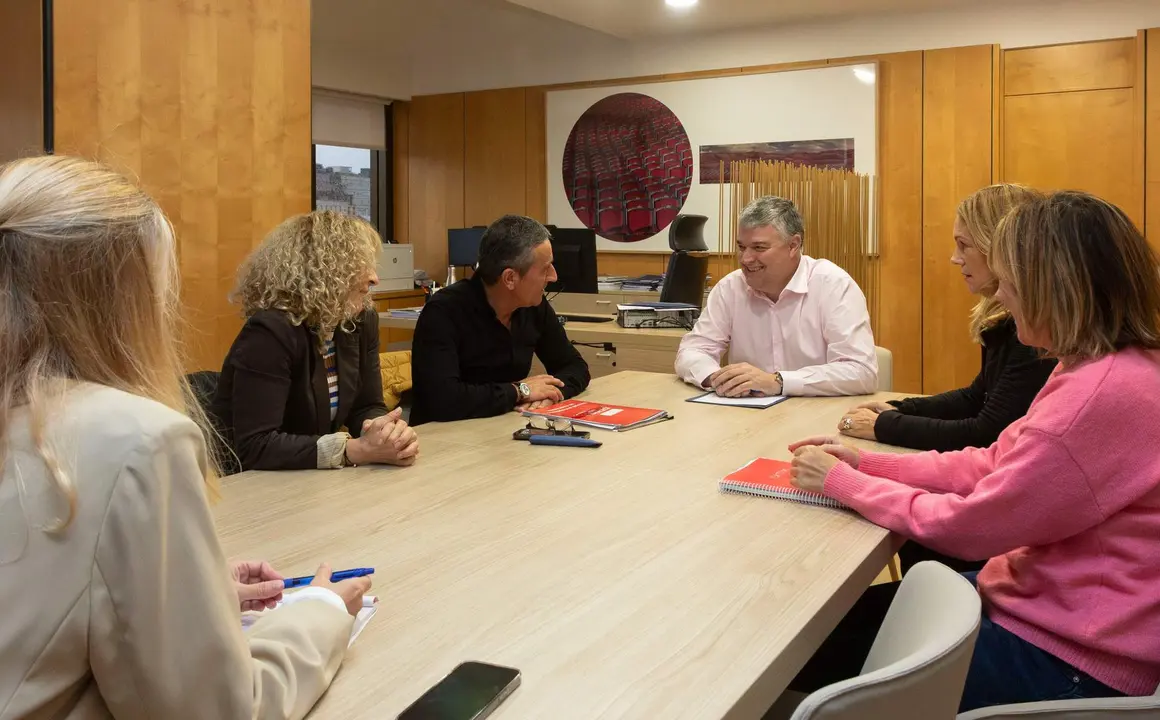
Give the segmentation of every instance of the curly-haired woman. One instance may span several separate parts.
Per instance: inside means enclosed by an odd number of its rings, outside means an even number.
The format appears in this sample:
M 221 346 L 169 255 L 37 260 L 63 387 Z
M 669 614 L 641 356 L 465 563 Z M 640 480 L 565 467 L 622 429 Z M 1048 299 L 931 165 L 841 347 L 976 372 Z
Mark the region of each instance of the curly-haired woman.
M 375 270 L 381 240 L 372 226 L 359 218 L 331 211 L 319 211 L 289 218 L 271 232 L 242 265 L 233 298 L 240 305 L 247 320 L 225 360 L 213 404 L 213 413 L 243 470 L 322 469 L 370 463 L 411 465 L 418 455 L 417 436 L 395 412 L 388 413 L 383 401 L 379 359 L 378 318 L 369 301 L 369 290 L 378 280 Z

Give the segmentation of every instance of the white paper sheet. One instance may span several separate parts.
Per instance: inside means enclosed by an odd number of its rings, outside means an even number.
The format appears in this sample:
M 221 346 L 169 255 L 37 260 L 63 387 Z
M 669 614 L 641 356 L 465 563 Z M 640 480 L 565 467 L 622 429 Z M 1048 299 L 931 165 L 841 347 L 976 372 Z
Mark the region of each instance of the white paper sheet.
M 377 598 L 373 596 L 363 596 L 363 608 L 356 616 L 348 644 L 348 649 L 361 633 L 377 611 Z M 266 613 L 276 611 L 281 603 L 273 609 L 259 613 L 246 613 L 241 616 L 241 623 L 244 630 L 248 630 Z
M 709 392 L 689 399 L 688 402 L 717 405 L 764 409 L 786 400 L 787 396 L 754 396 L 734 398 L 717 396 L 714 392 Z

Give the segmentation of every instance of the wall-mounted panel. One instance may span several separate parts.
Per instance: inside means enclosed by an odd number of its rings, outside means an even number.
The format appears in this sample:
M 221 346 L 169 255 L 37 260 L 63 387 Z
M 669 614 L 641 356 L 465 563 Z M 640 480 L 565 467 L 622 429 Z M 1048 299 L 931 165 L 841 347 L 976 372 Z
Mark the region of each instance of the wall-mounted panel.
M 1134 39 L 1117 39 L 1106 41 L 1014 49 L 1004 52 L 1004 93 L 1009 96 L 1018 95 L 1132 87 L 1136 79 L 1136 52 Z
M 6 0 L 0 3 L 0 69 L 0 151 L 0 163 L 40 153 L 44 151 L 44 136 L 42 0 Z
M 546 93 L 541 88 L 528 88 L 525 95 L 526 165 L 526 215 L 543 222 L 547 222 L 547 182 L 546 101 Z
M 1160 253 L 1160 29 L 1151 29 L 1146 32 L 1147 59 L 1146 82 L 1146 191 L 1147 195 L 1146 218 L 1146 230 L 1149 242 Z
M 880 304 L 875 332 L 877 344 L 890 350 L 893 355 L 893 386 L 896 391 L 917 393 L 923 390 L 922 304 L 923 270 L 923 205 L 922 201 L 923 133 L 923 53 L 911 52 L 879 57 L 879 188 L 880 196 L 879 247 L 881 255 Z
M 953 228 L 957 206 L 963 198 L 991 183 L 993 59 L 992 46 L 979 46 L 925 52 L 923 119 L 923 253 L 922 290 L 923 392 L 932 394 L 968 385 L 979 371 L 981 353 L 968 334 L 969 313 L 976 300 L 967 290 L 958 267 L 948 261 L 954 249 Z
M 527 185 L 525 89 L 521 88 L 465 93 L 464 130 L 464 222 L 468 225 L 486 225 L 505 214 L 526 214 Z
M 269 230 L 288 215 L 310 211 L 310 9 L 309 0 L 193 0 L 177 3 L 138 0 L 56 0 L 54 11 L 54 114 L 56 151 L 94 157 L 138 178 L 173 221 L 177 234 L 192 367 L 217 370 L 240 325 L 239 312 L 226 301 L 240 261 Z
M 432 279 L 443 281 L 447 267 L 447 228 L 464 227 L 465 215 L 464 93 L 416 97 L 410 102 L 409 139 L 408 241 L 414 245 L 414 268 L 425 270 Z
M 1132 169 L 1135 163 L 1134 120 L 1134 98 L 1132 88 L 1010 97 L 1005 99 L 1004 154 L 1003 167 L 1006 180 L 1030 185 L 1045 190 L 1075 189 L 1090 192 L 1118 205 L 1137 223 L 1143 223 L 1143 208 L 1140 201 L 1140 188 Z

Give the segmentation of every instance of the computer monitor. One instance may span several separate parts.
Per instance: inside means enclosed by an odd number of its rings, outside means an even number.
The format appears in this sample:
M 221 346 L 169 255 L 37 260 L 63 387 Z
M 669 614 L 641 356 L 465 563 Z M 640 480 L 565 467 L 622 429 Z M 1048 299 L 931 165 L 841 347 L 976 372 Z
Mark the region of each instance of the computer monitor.
M 485 227 L 448 229 L 448 265 L 458 267 L 474 267 L 478 260 L 479 247 Z
M 671 254 L 661 291 L 660 302 L 688 303 L 702 309 L 709 262 L 708 253 L 695 253 L 675 252 Z
M 596 236 L 593 230 L 585 228 L 554 228 L 550 230 L 554 260 L 554 264 L 558 278 L 557 282 L 548 285 L 548 292 L 560 292 L 598 294 L 596 246 Z

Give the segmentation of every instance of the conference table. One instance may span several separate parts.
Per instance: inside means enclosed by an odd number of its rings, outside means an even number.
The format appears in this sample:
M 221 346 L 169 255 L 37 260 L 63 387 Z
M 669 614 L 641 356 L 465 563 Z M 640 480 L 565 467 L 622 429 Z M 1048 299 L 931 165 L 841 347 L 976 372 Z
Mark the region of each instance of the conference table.
M 686 403 L 697 392 L 671 375 L 625 372 L 594 380 L 581 399 L 668 410 L 676 419 L 625 432 L 591 431 L 604 445 L 598 449 L 534 446 L 510 437 L 526 420 L 514 413 L 494 418 L 420 426 L 421 453 L 415 466 L 290 472 L 248 472 L 227 478 L 214 515 L 228 556 L 267 559 L 287 575 L 311 574 L 322 559 L 337 568 L 371 566 L 379 610 L 352 646 L 332 686 L 310 717 L 383 720 L 394 716 L 459 663 L 474 660 L 520 668 L 523 685 L 492 715 L 497 720 L 521 718 L 760 718 L 898 548 L 898 538 L 851 512 L 718 492 L 718 480 L 757 456 L 788 459 L 787 443 L 812 434 L 831 434 L 844 411 L 856 402 L 900 397 L 890 392 L 862 398 L 791 399 L 765 410 Z

